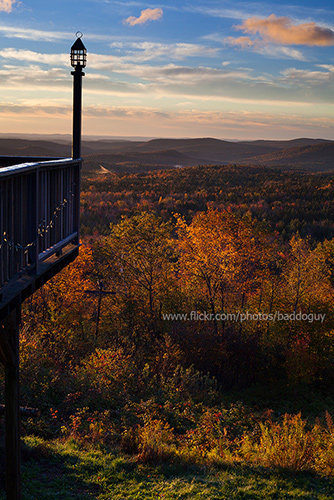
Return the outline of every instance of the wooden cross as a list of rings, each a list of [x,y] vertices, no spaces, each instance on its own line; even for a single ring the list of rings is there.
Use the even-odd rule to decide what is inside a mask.
[[[98,280],[97,282],[98,288],[97,290],[85,290],[85,293],[98,297],[98,305],[96,321],[95,340],[96,341],[97,341],[98,335],[100,316],[101,310],[101,306],[102,298],[107,295],[116,295],[116,291],[110,291],[104,290],[104,284],[102,280]]]

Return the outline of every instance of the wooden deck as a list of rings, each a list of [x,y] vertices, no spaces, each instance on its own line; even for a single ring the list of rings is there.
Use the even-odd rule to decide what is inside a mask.
[[[19,334],[21,318],[21,305],[24,300],[78,256],[79,244],[80,182],[81,159],[0,157],[0,350],[0,360],[5,368],[5,394],[6,470],[6,500],[21,500],[20,468],[19,344]]]
[[[78,255],[79,242],[80,176],[81,160],[65,159],[56,159],[31,162],[24,158],[25,162],[0,168],[0,321],[4,318],[18,305]],[[9,157],[0,157],[0,165],[8,165]],[[18,161],[17,157],[11,161]]]

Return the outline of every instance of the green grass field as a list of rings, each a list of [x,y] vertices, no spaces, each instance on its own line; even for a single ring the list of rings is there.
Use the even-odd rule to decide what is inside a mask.
[[[259,467],[234,466],[204,467],[167,463],[152,465],[137,463],[134,457],[111,452],[105,449],[85,448],[74,441],[64,444],[58,441],[46,441],[33,437],[25,437],[22,464],[22,500],[78,500],[97,499],[101,500],[136,499],[189,499],[194,500],[201,499],[212,500],[235,499],[309,499],[330,500],[334,498],[334,480],[321,477],[311,473],[296,473]]]

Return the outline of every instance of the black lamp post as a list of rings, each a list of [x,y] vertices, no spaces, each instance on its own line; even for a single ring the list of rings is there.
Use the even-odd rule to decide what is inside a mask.
[[[85,73],[81,70],[86,66],[87,51],[81,39],[82,35],[81,31],[76,33],[77,38],[71,49],[71,66],[75,69],[70,73],[74,76],[73,85],[73,135],[72,158],[76,159],[81,157],[81,127],[82,105],[82,77]]]

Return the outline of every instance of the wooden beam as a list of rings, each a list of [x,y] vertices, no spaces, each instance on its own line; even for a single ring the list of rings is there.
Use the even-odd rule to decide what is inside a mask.
[[[4,329],[15,358],[15,364],[5,366],[5,422],[6,444],[6,500],[20,500],[21,495],[20,466],[20,434],[19,383],[19,330],[21,318],[21,306],[17,306],[4,321]]]
[[[8,366],[14,366],[15,364],[15,356],[8,337],[8,333],[5,329],[5,328],[0,325],[0,360],[3,365]]]

